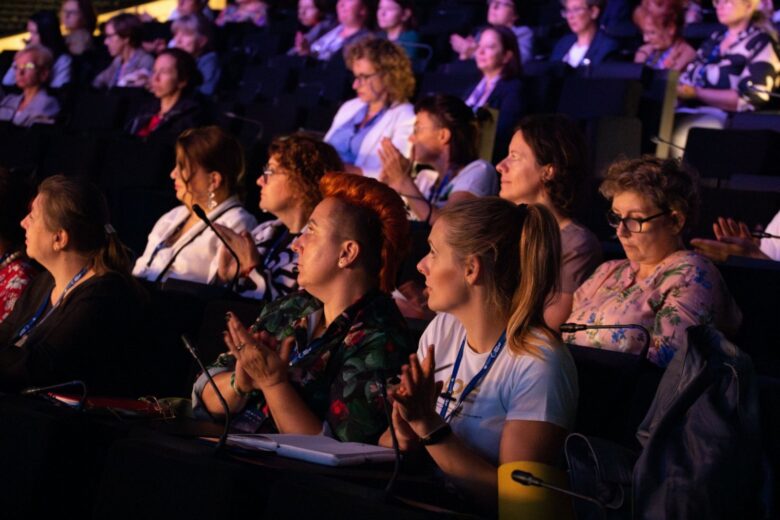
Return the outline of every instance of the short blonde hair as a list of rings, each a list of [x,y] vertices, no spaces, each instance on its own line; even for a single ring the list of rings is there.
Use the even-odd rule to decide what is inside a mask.
[[[415,85],[415,79],[412,69],[411,62],[405,51],[399,46],[387,40],[368,36],[358,40],[346,48],[344,52],[344,58],[348,68],[352,68],[354,62],[359,59],[365,59],[371,62],[381,76],[391,102],[406,102],[414,95]]]
[[[49,49],[42,45],[36,44],[32,44],[19,51],[18,54],[20,56],[25,53],[28,53],[32,55],[32,59],[38,69],[44,69],[50,71],[54,62],[53,54]]]

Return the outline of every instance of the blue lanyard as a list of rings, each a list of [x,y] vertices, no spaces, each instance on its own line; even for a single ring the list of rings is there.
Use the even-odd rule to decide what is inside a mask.
[[[295,351],[291,356],[289,362],[289,366],[294,366],[298,364],[301,360],[309,355],[313,351],[317,350],[325,344],[324,337],[325,336],[321,336],[312,340],[304,350],[299,352]]]
[[[23,326],[14,338],[14,342],[16,342],[27,335],[35,327],[49,303],[53,289],[53,287],[30,320]],[[56,302],[52,306],[47,314],[40,321],[41,323],[46,320],[57,306],[59,306],[72,287],[87,273],[89,266],[85,266],[69,281],[64,290]]]
[[[451,170],[448,170],[442,180],[438,185],[434,191],[432,188],[428,201],[429,204],[432,205],[439,202],[441,196],[444,189],[448,184],[450,180],[450,176]]]
[[[289,230],[285,229],[284,231],[277,239],[267,251],[264,257],[262,265],[264,269],[267,269],[272,259],[277,252],[283,242],[289,235]]]
[[[490,370],[496,359],[503,349],[506,343],[506,332],[504,331],[499,339],[492,349],[489,356],[481,370],[477,373],[465,387],[457,401],[451,413],[447,414],[450,403],[453,399],[452,393],[454,388],[456,377],[464,354],[466,338],[462,341],[453,368],[446,394],[442,394],[443,402],[440,412],[440,416],[448,422],[449,422],[454,414],[459,410],[466,398],[481,382],[486,376]]]

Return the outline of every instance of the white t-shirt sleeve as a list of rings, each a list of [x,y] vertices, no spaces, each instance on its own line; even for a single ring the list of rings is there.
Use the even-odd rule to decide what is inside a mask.
[[[468,192],[478,197],[496,195],[498,192],[498,180],[496,171],[493,166],[483,160],[477,160],[464,167],[452,181],[452,188],[450,195],[457,192]]]
[[[775,261],[780,261],[780,239],[774,238],[766,238],[761,239],[760,246],[761,251]],[[765,231],[770,234],[777,236],[780,236],[780,212],[779,210],[767,227]]]

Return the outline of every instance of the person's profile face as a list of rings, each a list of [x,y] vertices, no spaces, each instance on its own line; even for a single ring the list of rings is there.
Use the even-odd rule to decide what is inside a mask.
[[[533,151],[525,140],[522,132],[518,131],[514,135],[510,143],[507,156],[496,166],[500,176],[500,197],[516,204],[524,203],[528,204],[541,202],[545,190],[543,182],[544,167],[538,163]]]
[[[343,211],[343,202],[329,197],[324,199],[316,206],[300,236],[294,241],[292,247],[298,256],[298,284],[320,300],[325,302],[329,295],[323,290],[327,287],[340,270],[338,265],[341,252],[343,239],[338,229],[340,215]]]
[[[457,256],[454,249],[447,243],[446,236],[449,225],[445,219],[438,219],[434,224],[431,230],[428,241],[430,248],[428,254],[417,264],[417,269],[425,278],[425,288],[428,298],[428,307],[434,312],[450,312],[457,309],[468,297],[465,277],[464,264]]]

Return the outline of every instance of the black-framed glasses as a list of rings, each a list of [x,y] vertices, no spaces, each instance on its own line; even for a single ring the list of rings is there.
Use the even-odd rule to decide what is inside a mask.
[[[627,230],[633,233],[642,233],[643,224],[649,221],[654,220],[671,212],[667,210],[651,216],[643,218],[621,217],[612,211],[608,211],[606,215],[607,220],[610,226],[617,229],[622,222]]]

